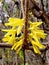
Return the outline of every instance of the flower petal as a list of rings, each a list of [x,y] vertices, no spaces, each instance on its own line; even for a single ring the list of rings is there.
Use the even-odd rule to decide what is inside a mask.
[[[38,47],[37,46],[33,44],[33,48],[35,53],[41,54],[41,52],[40,52]]]
[[[19,26],[17,30],[17,35],[19,35],[20,34],[23,27],[24,26]]]

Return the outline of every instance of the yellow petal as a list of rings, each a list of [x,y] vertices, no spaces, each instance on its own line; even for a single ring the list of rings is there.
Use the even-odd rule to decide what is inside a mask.
[[[37,36],[43,39],[45,39],[46,35],[47,36],[46,32],[45,34],[43,30],[37,30],[36,33]]]
[[[8,43],[9,44],[13,44],[15,41],[15,36],[14,35],[10,37]]]
[[[10,29],[2,29],[2,31],[7,32],[13,33],[16,32],[16,29],[12,29],[14,28]]]
[[[32,30],[39,29],[39,26],[43,23],[41,22],[32,22],[34,23],[30,22],[29,21],[30,25],[30,26],[29,30],[34,31]]]
[[[32,27],[36,27],[41,25],[43,23],[41,22],[29,22],[30,26]]]
[[[12,51],[14,49],[17,44],[17,42],[15,43],[14,44],[11,49]]]
[[[37,46],[41,49],[43,49],[47,47],[45,46],[39,42],[34,41],[31,39],[30,39],[32,46],[33,44]]]
[[[13,18],[9,18],[8,20],[10,23],[15,22],[25,21],[23,20],[25,19]]]
[[[4,37],[2,40],[2,41],[7,42],[8,42],[10,37]]]
[[[5,37],[10,36],[11,34],[11,36],[17,33],[17,30],[11,30],[13,29],[5,30],[7,29],[3,30],[3,31],[8,32],[3,36]]]
[[[4,37],[9,37],[7,36],[11,35],[9,32],[5,34]]]
[[[19,26],[17,30],[17,34],[18,36],[21,32],[23,26]]]
[[[4,29],[2,29],[2,31],[7,32],[10,30]]]
[[[23,24],[24,24],[24,19],[14,18],[10,18],[9,21],[9,23],[5,23],[5,26],[15,26],[13,27],[19,26]]]
[[[29,36],[32,40],[33,38],[37,43],[39,39],[34,32],[34,34],[30,33],[32,34],[29,34]]]
[[[22,48],[22,44],[16,51],[17,55]]]
[[[23,44],[23,39],[21,39],[17,44],[15,48],[13,49],[15,50]]]
[[[35,53],[41,54],[41,52],[40,52],[38,47],[37,46],[33,44],[33,48]]]

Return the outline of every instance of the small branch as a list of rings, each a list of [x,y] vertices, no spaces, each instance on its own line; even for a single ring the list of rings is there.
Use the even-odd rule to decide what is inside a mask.
[[[42,9],[40,10],[44,10],[43,4],[43,0],[39,0],[39,7]]]
[[[48,16],[49,14],[49,0],[47,1],[48,5]]]
[[[3,48],[11,48],[13,46],[11,44],[5,43],[0,43],[0,47]]]
[[[24,6],[24,0],[20,0],[21,2],[21,8],[23,16],[23,19],[25,17]]]

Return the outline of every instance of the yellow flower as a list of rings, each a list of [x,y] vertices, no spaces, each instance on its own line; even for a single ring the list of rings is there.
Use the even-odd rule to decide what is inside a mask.
[[[41,54],[40,50],[39,49],[36,45],[33,44],[33,48],[35,52],[36,53]]]
[[[16,50],[18,54],[19,52],[22,48],[24,40],[24,33],[22,33],[23,28],[24,26],[25,20],[24,19],[14,18],[9,18],[8,22],[9,21],[8,23],[5,23],[5,26],[11,26],[11,29],[3,29],[2,31],[6,32],[6,34],[5,34],[3,39],[1,39],[5,42],[8,42],[9,44],[13,44],[12,49],[12,50]],[[29,32],[28,33],[28,41],[30,41],[32,45],[35,52],[36,53],[42,54],[41,53],[39,49],[42,49],[46,47],[42,44],[41,44],[40,40],[41,38],[44,39],[45,39],[45,38],[47,34],[43,33],[45,32],[38,27],[43,23],[41,22],[33,22],[33,23],[30,21],[28,21],[28,25],[30,25],[28,29],[28,31],[31,31]],[[20,35],[20,36],[17,35],[21,34]],[[29,44],[30,44],[30,43],[29,42]]]
[[[15,45],[12,46],[12,51],[14,49],[15,51],[16,49],[18,54],[21,49],[23,44],[23,40],[25,39],[21,39],[21,40],[13,44]]]
[[[14,18],[9,18],[8,22],[9,20],[9,23],[5,23],[5,26],[15,26],[13,27],[23,25],[24,21],[24,19]]]
[[[41,39],[45,39],[45,38],[47,34],[45,34],[43,30],[40,30],[39,25],[43,24],[41,23],[43,22],[32,22],[34,23],[30,22],[29,21],[30,27],[29,29],[31,33],[28,34],[29,41],[30,41],[32,45],[35,52],[36,53],[42,54],[41,53],[39,50],[40,49],[46,48],[46,46],[44,46],[44,45],[40,43],[40,39],[43,38]]]
[[[9,42],[8,41],[10,37],[8,36],[6,38],[5,36],[2,40],[5,42]]]
[[[21,50],[23,42],[23,37],[24,39],[23,35],[24,37],[23,33],[19,38],[18,36],[21,32],[22,29],[24,25],[24,19],[13,18],[9,18],[8,22],[9,21],[8,23],[5,23],[5,26],[11,26],[13,28],[9,29],[2,29],[3,32],[6,32],[6,35],[5,33],[3,40],[2,38],[3,41],[8,43],[9,44],[13,44],[12,49],[17,50],[17,52],[18,54],[20,50]]]
[[[9,20],[9,23],[5,23],[5,26],[12,26],[12,29],[17,29],[17,35],[19,35],[20,34],[22,29],[24,25],[24,19],[14,18],[9,18],[8,22]]]
[[[7,32],[5,36],[4,37],[8,36],[12,35],[10,36],[14,35],[14,37],[17,32],[17,30],[15,29],[2,29],[3,32]]]
[[[41,22],[33,22],[29,21],[30,26],[33,30],[33,27],[36,27],[41,25],[43,23]]]
[[[4,36],[3,41],[7,42],[11,44],[13,44],[16,38],[15,37],[15,36],[17,32],[16,30],[10,29],[5,29],[1,31],[7,32]]]

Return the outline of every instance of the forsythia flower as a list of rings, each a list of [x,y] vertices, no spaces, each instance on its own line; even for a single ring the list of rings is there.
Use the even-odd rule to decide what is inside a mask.
[[[40,49],[42,49],[46,47],[40,43],[40,39],[43,38],[41,39],[45,39],[45,38],[47,34],[45,34],[43,30],[40,30],[39,26],[43,23],[41,22],[33,22],[35,23],[29,22],[30,24],[30,28],[28,29],[32,32],[29,34],[28,33],[28,38],[32,45],[35,52],[36,53],[42,54],[41,53],[39,50]]]
[[[13,51],[13,49],[17,51],[18,54],[19,52],[22,48],[22,47],[24,40],[24,33],[22,33],[22,31],[24,26],[25,20],[24,19],[14,18],[9,18],[8,22],[9,21],[8,23],[5,23],[5,26],[11,26],[11,29],[4,29],[1,31],[7,32],[4,36],[4,38],[2,39],[4,42],[8,42],[9,44],[13,44],[12,49]],[[32,45],[35,52],[36,53],[42,54],[41,53],[39,49],[41,49],[45,48],[45,46],[41,44],[40,40],[41,38],[44,39],[45,39],[45,38],[47,34],[45,34],[43,30],[40,30],[39,26],[43,23],[41,22],[33,22],[33,23],[29,21],[28,22],[29,26],[28,30],[31,32],[28,32],[28,37],[29,43],[30,41]],[[17,35],[21,34],[20,35],[20,36]]]
[[[22,29],[24,25],[24,19],[13,18],[9,18],[8,22],[9,21],[8,23],[5,23],[5,26],[11,26],[13,28],[9,29],[2,29],[3,32],[7,32],[4,36],[4,38],[2,39],[4,42],[8,42],[9,44],[13,44],[12,49],[17,50],[17,54],[19,52],[22,47],[23,41],[24,36],[23,38],[24,35],[22,34],[19,38],[18,36],[21,32]]]

